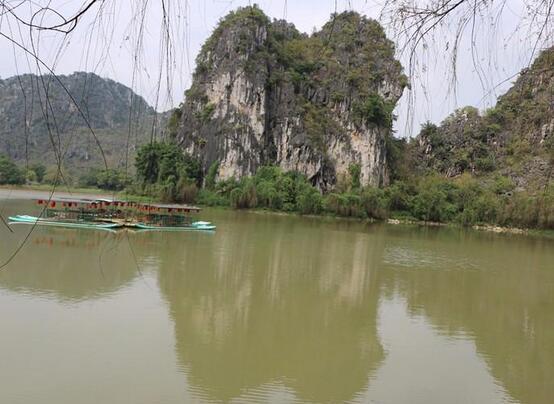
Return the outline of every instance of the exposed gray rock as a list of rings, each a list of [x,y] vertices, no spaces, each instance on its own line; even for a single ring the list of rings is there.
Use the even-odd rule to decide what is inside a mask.
[[[362,185],[380,185],[388,183],[388,175],[385,138],[391,135],[392,110],[407,83],[399,62],[394,59],[394,48],[378,23],[354,13],[335,15],[320,31],[309,36],[298,32],[292,25],[282,21],[271,21],[256,7],[246,7],[230,14],[220,23],[199,54],[192,86],[187,92],[181,112],[181,122],[176,138],[185,151],[201,159],[205,172],[214,162],[218,163],[218,180],[253,175],[260,165],[275,164],[286,170],[295,170],[304,174],[316,185],[325,190],[331,188],[341,175],[347,175],[350,165],[360,165]]]

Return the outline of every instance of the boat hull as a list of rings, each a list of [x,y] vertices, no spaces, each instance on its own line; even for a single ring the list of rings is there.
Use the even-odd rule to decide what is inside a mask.
[[[142,223],[137,223],[132,226],[138,229],[147,230],[172,231],[213,231],[216,229],[216,225],[207,224],[201,223],[203,224],[196,224],[194,223],[189,226],[176,226],[172,227],[164,226],[153,226]]]
[[[217,228],[209,222],[194,222],[188,226],[176,226],[172,227],[166,226],[154,226],[142,223],[130,223],[126,222],[120,223],[116,223],[66,222],[26,215],[18,215],[14,216],[10,216],[9,219],[11,224],[18,223],[34,225],[51,226],[74,228],[101,229],[102,230],[113,230],[126,227],[127,228],[134,228],[144,230],[173,231],[213,231]]]
[[[98,223],[82,222],[84,223],[76,222],[67,222],[52,220],[45,218],[41,218],[32,216],[24,215],[17,215],[15,216],[11,216],[8,218],[11,224],[17,224],[17,223],[34,225],[49,226],[76,228],[98,229],[105,230],[113,230],[122,227],[121,224],[115,223]]]

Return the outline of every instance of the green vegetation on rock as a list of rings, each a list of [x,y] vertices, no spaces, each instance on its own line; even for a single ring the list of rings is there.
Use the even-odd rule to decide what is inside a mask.
[[[185,96],[177,138],[185,151],[200,160],[205,174],[215,161],[233,161],[227,171],[253,176],[261,166],[274,165],[284,168],[294,166],[321,190],[330,191],[340,176],[348,174],[336,171],[346,166],[339,161],[361,165],[360,181],[365,184],[384,184],[388,180],[384,139],[392,136],[393,110],[407,83],[402,67],[395,57],[395,48],[378,22],[354,12],[334,13],[323,27],[309,35],[300,32],[291,24],[283,20],[271,20],[255,5],[236,9],[222,19],[199,53],[192,84]],[[368,164],[362,164],[361,152],[371,147],[375,154]],[[340,158],[336,150],[343,150]]]
[[[552,94],[554,94],[554,47],[544,50],[530,68],[523,71],[510,90],[498,99],[497,105],[481,114],[475,107],[465,107],[457,110],[448,117],[438,126],[430,123],[425,124],[418,135],[405,150],[404,160],[410,161],[412,165],[408,170],[419,175],[438,173],[453,179],[463,173],[469,173],[484,181],[499,175],[509,177],[515,184],[518,190],[537,195],[550,186],[554,161],[554,119],[552,113]]]

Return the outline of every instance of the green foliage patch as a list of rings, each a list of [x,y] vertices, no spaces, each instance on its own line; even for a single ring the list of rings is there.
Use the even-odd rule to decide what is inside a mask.
[[[171,142],[153,142],[140,147],[135,162],[137,181],[133,189],[142,194],[156,196],[167,202],[194,202],[198,192],[198,188],[202,185],[203,177],[201,163],[196,159],[182,152],[176,144]]]
[[[0,155],[0,184],[17,185],[24,184],[26,179],[25,176],[25,172],[16,165],[12,160],[5,156]]]

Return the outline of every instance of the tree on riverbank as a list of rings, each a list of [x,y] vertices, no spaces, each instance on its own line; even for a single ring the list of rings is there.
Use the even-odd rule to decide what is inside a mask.
[[[8,184],[9,185],[19,185],[25,183],[25,175],[24,171],[17,166],[13,161],[6,157],[0,154],[0,185]]]
[[[166,202],[180,202],[185,203],[194,202],[198,189],[202,184],[202,173],[200,163],[195,159],[183,153],[175,143],[169,142],[152,142],[141,147],[138,152],[135,162],[137,175],[136,181],[131,188],[133,192],[158,198]]]
[[[308,214],[318,214],[322,213],[340,216],[376,219],[397,218],[446,223],[452,222],[464,225],[485,224],[495,224],[507,226],[554,229],[554,186],[549,186],[542,194],[533,194],[523,191],[515,192],[509,178],[499,176],[484,183],[467,175],[454,179],[448,179],[435,175],[426,176],[411,182],[397,181],[392,185],[383,189],[368,187],[362,189],[351,187],[345,190],[332,192],[322,195],[301,176],[294,172],[282,173],[275,167],[262,167],[259,172],[263,172],[269,169],[279,172],[274,178],[267,180],[260,180],[260,175],[244,178],[240,182],[226,181],[217,184],[214,190],[200,190],[198,202],[208,205],[225,205],[237,208],[263,208]]]
[[[350,167],[350,177],[342,179],[332,191],[323,194],[307,180],[305,176],[293,171],[286,172],[275,166],[261,166],[254,176],[218,181],[212,177],[204,179],[197,168],[199,164],[189,157],[175,152],[176,145],[157,143],[145,146],[137,153],[137,182],[129,188],[130,192],[138,193],[167,201],[177,202],[198,203],[205,206],[227,206],[237,209],[254,209],[258,208],[304,214],[327,214],[339,216],[381,220],[391,218],[447,223],[453,222],[464,225],[485,224],[554,229],[554,186],[550,185],[540,194],[516,190],[510,178],[498,175],[484,179],[478,179],[467,173],[455,178],[446,178],[435,173],[401,179],[386,188],[360,187],[356,167]]]

